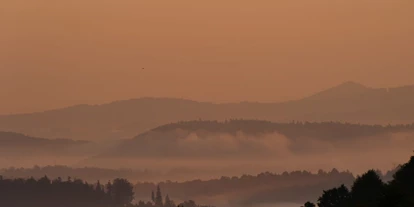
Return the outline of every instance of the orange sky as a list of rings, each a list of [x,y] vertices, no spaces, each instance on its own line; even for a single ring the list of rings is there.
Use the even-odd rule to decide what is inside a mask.
[[[357,81],[371,87],[389,87],[414,83],[414,1],[408,0],[248,0],[211,0],[205,1],[183,0],[166,1],[160,0],[69,0],[64,1],[48,0],[2,0],[0,4],[0,114],[37,111],[82,103],[100,103],[121,99],[137,98],[143,96],[161,96],[187,98],[195,100],[221,102],[238,101],[279,101],[298,98],[349,80]]]

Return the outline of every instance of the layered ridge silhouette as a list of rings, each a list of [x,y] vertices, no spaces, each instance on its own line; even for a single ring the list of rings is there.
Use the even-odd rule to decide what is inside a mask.
[[[336,121],[367,124],[387,124],[414,123],[414,110],[412,106],[414,102],[414,86],[406,86],[394,88],[370,88],[354,82],[348,82],[299,100],[277,103],[258,103],[248,102],[219,104],[172,98],[143,98],[121,101],[99,105],[79,105],[67,108],[29,114],[5,115],[0,117],[0,131],[12,131],[47,138],[63,137],[67,138],[89,140],[126,139],[149,130],[163,124],[177,121],[202,119],[206,120],[245,119],[259,119],[280,122],[288,122],[293,120],[308,121]]]

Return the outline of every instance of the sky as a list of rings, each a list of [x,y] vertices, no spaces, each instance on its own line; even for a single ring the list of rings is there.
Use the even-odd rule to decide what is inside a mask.
[[[0,0],[0,114],[31,112],[63,107],[78,104],[98,104],[117,100],[144,97],[175,97],[201,101],[222,102],[256,101],[263,102],[276,102],[300,98],[347,81],[355,81],[371,87],[391,87],[414,84],[414,0],[270,0],[213,0],[205,1],[183,0],[166,1],[158,0],[81,0],[64,1],[46,0]]]

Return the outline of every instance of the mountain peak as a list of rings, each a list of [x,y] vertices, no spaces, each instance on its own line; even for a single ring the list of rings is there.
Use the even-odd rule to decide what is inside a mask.
[[[335,87],[333,87],[333,89],[336,88],[344,88],[354,90],[354,89],[361,90],[365,90],[369,88],[359,83],[352,81],[348,81],[346,82],[345,82]]]
[[[333,99],[344,98],[364,93],[370,90],[370,88],[363,85],[359,83],[352,81],[348,81],[328,89],[320,92],[308,98],[313,99]]]

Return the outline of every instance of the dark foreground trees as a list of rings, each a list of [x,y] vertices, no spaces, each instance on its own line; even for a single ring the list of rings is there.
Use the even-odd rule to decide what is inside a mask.
[[[96,184],[88,184],[88,183],[78,179],[72,180],[70,177],[65,181],[60,178],[51,181],[47,176],[37,180],[32,178],[28,179],[5,179],[0,176],[0,206],[15,207],[40,206],[45,207],[117,207],[129,205],[133,198],[132,184],[124,179],[117,179],[112,183],[108,183],[105,188],[99,182]]]
[[[148,202],[140,201],[134,204],[134,197],[133,186],[128,180],[119,178],[102,185],[99,181],[95,184],[90,184],[79,179],[73,179],[69,177],[66,181],[59,178],[52,180],[45,176],[39,179],[29,178],[31,179],[5,179],[0,175],[0,207],[28,207],[32,206],[41,207],[176,207],[176,204],[166,195],[164,203],[160,188],[158,187],[152,202]],[[196,205],[195,202],[190,200],[180,204],[184,207],[203,207],[205,206]]]
[[[210,206],[200,205],[196,204],[193,200],[184,201],[184,202],[177,205],[175,203],[173,200],[171,200],[168,194],[165,196],[164,203],[161,191],[160,186],[157,186],[157,189],[155,195],[153,190],[151,196],[151,198],[152,202],[138,201],[138,204],[131,206],[132,207],[180,207],[213,207],[215,206]]]
[[[315,204],[310,202],[306,202],[303,207],[315,207]]]
[[[331,189],[323,192],[323,194],[318,200],[318,206],[321,207],[346,207],[347,202],[350,196],[350,193],[346,186],[342,185],[340,187]]]
[[[133,201],[134,197],[133,186],[128,180],[119,178],[114,180],[112,185],[111,188],[111,199],[112,197],[114,203],[118,206],[125,206],[129,204]]]
[[[350,191],[343,185],[338,188],[334,188],[323,192],[322,196],[318,200],[318,206],[321,207],[414,207],[414,156],[412,156],[408,162],[400,167],[393,176],[393,180],[388,183],[384,183],[379,176],[374,170],[370,170],[356,179]],[[308,207],[311,204],[307,203]]]
[[[385,191],[385,184],[374,170],[370,170],[364,174],[356,179],[352,187],[351,192],[351,196],[349,200],[349,204],[356,207],[360,206],[363,207],[378,207],[381,199],[384,195]]]

